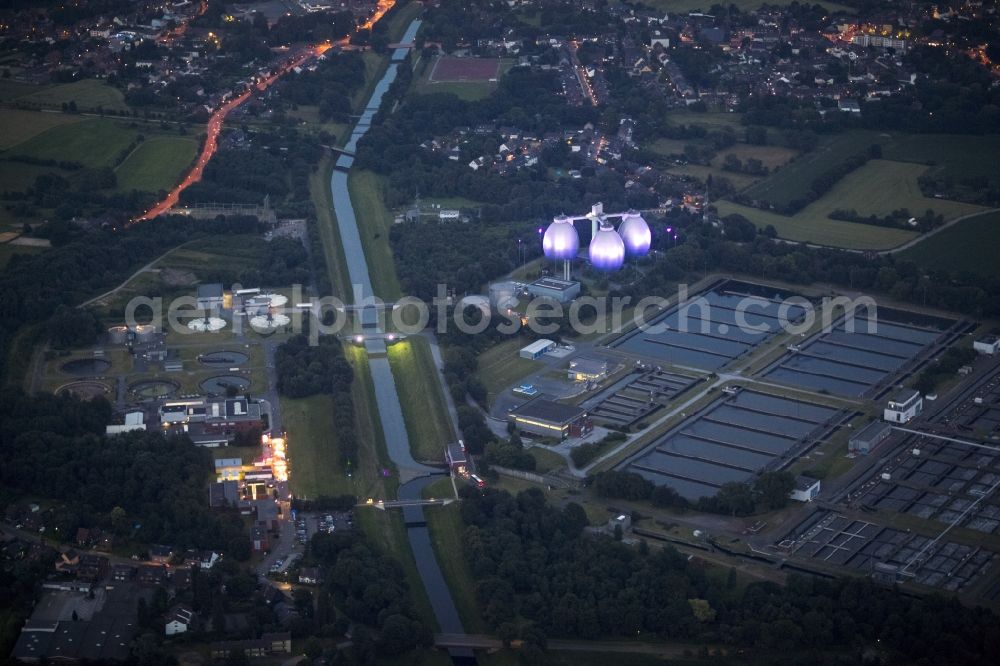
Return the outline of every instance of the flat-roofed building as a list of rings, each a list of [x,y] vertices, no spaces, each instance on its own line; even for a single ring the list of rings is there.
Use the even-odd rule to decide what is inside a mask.
[[[874,449],[891,434],[891,424],[885,421],[877,420],[872,422],[851,436],[849,440],[849,452],[864,455],[869,453]]]
[[[561,403],[539,396],[511,410],[508,414],[508,420],[514,423],[516,427],[526,432],[562,440],[568,437],[580,437],[592,431],[593,425],[586,411],[576,406]]]
[[[574,299],[579,295],[581,287],[579,282],[575,281],[552,277],[543,277],[527,285],[527,290],[530,295],[535,297],[552,299],[560,303],[568,303]]]
[[[922,397],[918,391],[911,389],[905,389],[896,393],[888,402],[884,410],[884,414],[883,418],[887,421],[894,423],[906,423],[921,413],[922,409]]]
[[[568,372],[568,379],[575,381],[599,381],[607,376],[608,372],[608,361],[590,357],[580,357],[570,361]]]
[[[555,342],[545,339],[541,339],[535,341],[519,350],[519,357],[533,360],[537,359],[556,346]]]

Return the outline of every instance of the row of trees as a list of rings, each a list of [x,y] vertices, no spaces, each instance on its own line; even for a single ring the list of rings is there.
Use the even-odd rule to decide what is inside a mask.
[[[730,482],[723,485],[715,495],[702,497],[692,502],[681,496],[671,487],[657,485],[637,473],[611,470],[599,473],[591,479],[593,489],[599,496],[636,501],[647,500],[658,507],[692,508],[698,511],[739,516],[746,516],[758,512],[772,511],[785,507],[794,486],[794,478],[789,472],[765,472],[748,482]]]
[[[991,664],[1000,646],[1000,624],[990,610],[965,608],[956,600],[937,597],[912,598],[875,586],[870,580],[850,578],[829,581],[791,576],[786,586],[757,581],[741,588],[733,571],[728,578],[708,575],[704,563],[685,557],[669,546],[656,550],[629,547],[610,538],[595,538],[584,533],[586,514],[575,502],[558,509],[548,505],[542,492],[533,488],[514,497],[503,491],[464,489],[461,515],[466,527],[463,537],[466,558],[476,580],[475,593],[484,619],[502,635],[516,635],[531,627],[545,635],[587,638],[652,634],[668,640],[724,643],[762,651],[761,663],[778,663],[796,654],[844,655],[840,663],[862,663],[864,653],[877,647],[885,663],[934,663]]]

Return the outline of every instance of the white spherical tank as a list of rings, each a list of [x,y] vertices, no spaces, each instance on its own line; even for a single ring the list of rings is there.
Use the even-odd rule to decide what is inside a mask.
[[[561,260],[574,259],[579,249],[579,237],[576,229],[571,219],[564,215],[556,216],[543,235],[543,250],[546,257],[551,260]]]
[[[617,232],[624,242],[626,254],[631,257],[642,256],[648,253],[651,243],[651,231],[643,217],[637,212],[632,210],[622,216],[622,221]]]
[[[622,239],[611,224],[605,221],[601,221],[598,231],[592,240],[589,247],[589,256],[592,266],[601,271],[613,271],[619,269],[623,265],[625,256],[625,245]]]

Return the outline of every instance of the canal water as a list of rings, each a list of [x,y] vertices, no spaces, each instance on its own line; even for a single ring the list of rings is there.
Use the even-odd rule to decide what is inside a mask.
[[[400,473],[402,484],[399,489],[399,498],[420,500],[425,486],[442,477],[440,470],[419,464],[412,457],[396,386],[382,346],[374,356],[370,355],[369,361],[379,415],[389,454]],[[425,588],[441,632],[456,634],[466,633],[435,555],[422,507],[406,507],[404,514],[408,537],[419,574]],[[343,295],[355,302],[375,296],[355,214],[348,187],[348,173],[354,162],[353,156],[344,154],[337,159],[331,178],[332,201],[349,275],[355,294]],[[387,91],[396,78],[399,66],[404,65],[407,49],[396,49],[382,78],[377,84],[344,149],[349,153],[355,153],[359,141],[369,129]],[[453,659],[465,661],[473,657],[471,649],[451,648],[449,652]],[[412,42],[420,25],[420,20],[413,20],[406,30],[402,43]]]

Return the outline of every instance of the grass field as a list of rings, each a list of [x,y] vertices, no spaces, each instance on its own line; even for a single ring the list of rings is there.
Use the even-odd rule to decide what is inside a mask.
[[[442,459],[445,444],[454,439],[446,406],[436,377],[437,373],[427,340],[419,336],[414,336],[388,346],[388,357],[399,396],[412,454],[416,460],[437,461]]]
[[[31,246],[13,245],[8,243],[0,244],[0,269],[4,269],[15,254],[22,254],[26,255],[33,254],[38,254],[45,249]]]
[[[532,360],[521,358],[517,351],[527,343],[523,338],[513,338],[490,348],[480,355],[478,363],[477,375],[486,388],[491,400],[499,393],[520,379],[541,368],[539,364]]]
[[[62,103],[68,103],[74,100],[79,111],[88,111],[101,107],[106,110],[118,110],[127,108],[122,92],[98,79],[85,79],[76,82],[47,86],[32,92],[18,96],[17,100],[22,103],[26,103],[53,108],[61,108]]]
[[[735,112],[699,112],[683,110],[672,110],[667,112],[666,117],[673,125],[686,125],[701,126],[708,130],[728,127],[738,131],[742,129],[742,114]]]
[[[561,456],[553,452],[540,447],[532,447],[527,450],[531,456],[535,458],[536,462],[536,472],[541,473],[545,473],[566,465],[565,459]]]
[[[76,161],[93,168],[111,166],[118,154],[130,144],[141,131],[125,122],[109,119],[88,119],[78,123],[57,125],[9,149],[9,154],[26,155],[42,159]]]
[[[298,497],[314,498],[320,495],[354,494],[354,484],[341,467],[332,418],[332,395],[317,395],[308,398],[294,399],[281,398],[281,405],[283,423],[288,434],[289,476],[291,491]]]
[[[447,583],[466,632],[473,634],[487,632],[487,627],[481,616],[475,597],[476,582],[471,569],[465,558],[462,537],[465,527],[462,521],[458,503],[445,506],[426,507],[425,513],[432,543],[441,569]],[[450,480],[443,480],[448,484],[447,493],[451,493]]]
[[[389,240],[389,230],[392,224],[392,219],[383,202],[380,190],[381,184],[378,176],[372,172],[352,170],[349,176],[349,191],[356,215],[361,238],[368,264],[373,289],[376,295],[388,301],[394,301],[400,299],[401,293],[396,273],[393,255]]]
[[[79,116],[57,113],[48,113],[10,109],[0,109],[0,150],[4,150],[21,143],[56,126],[78,122],[83,119]]]
[[[1000,212],[990,212],[961,221],[952,226],[904,251],[901,256],[928,269],[955,271],[966,271],[993,278],[1000,277],[1000,264],[997,260],[996,249],[1000,244]]]
[[[320,119],[319,112],[319,107],[316,105],[300,105],[297,109],[287,111],[288,116],[300,120],[307,129],[317,132],[322,131],[328,132],[336,137],[336,142],[339,146],[345,143],[349,133],[349,126],[345,123],[324,122]]]
[[[116,169],[118,191],[142,190],[155,193],[161,190],[168,190],[178,183],[197,155],[199,144],[194,138],[178,136],[156,136],[147,139],[141,144]]]
[[[781,238],[855,249],[889,249],[915,237],[915,232],[828,219],[829,213],[836,209],[853,209],[863,215],[885,215],[896,209],[907,208],[916,216],[931,208],[948,220],[983,209],[970,204],[924,197],[917,186],[917,178],[927,167],[921,165],[883,160],[873,160],[844,178],[825,195],[807,206],[794,216],[784,216],[724,201],[716,202],[720,215],[740,213],[761,227],[772,224]],[[782,171],[795,171],[795,164]]]
[[[350,303],[350,280],[341,244],[336,220],[333,212],[330,185],[330,174],[333,160],[328,156],[323,158],[318,169],[311,174],[309,184],[310,196],[317,214],[317,229],[325,260],[329,280],[335,295],[346,303]]]

